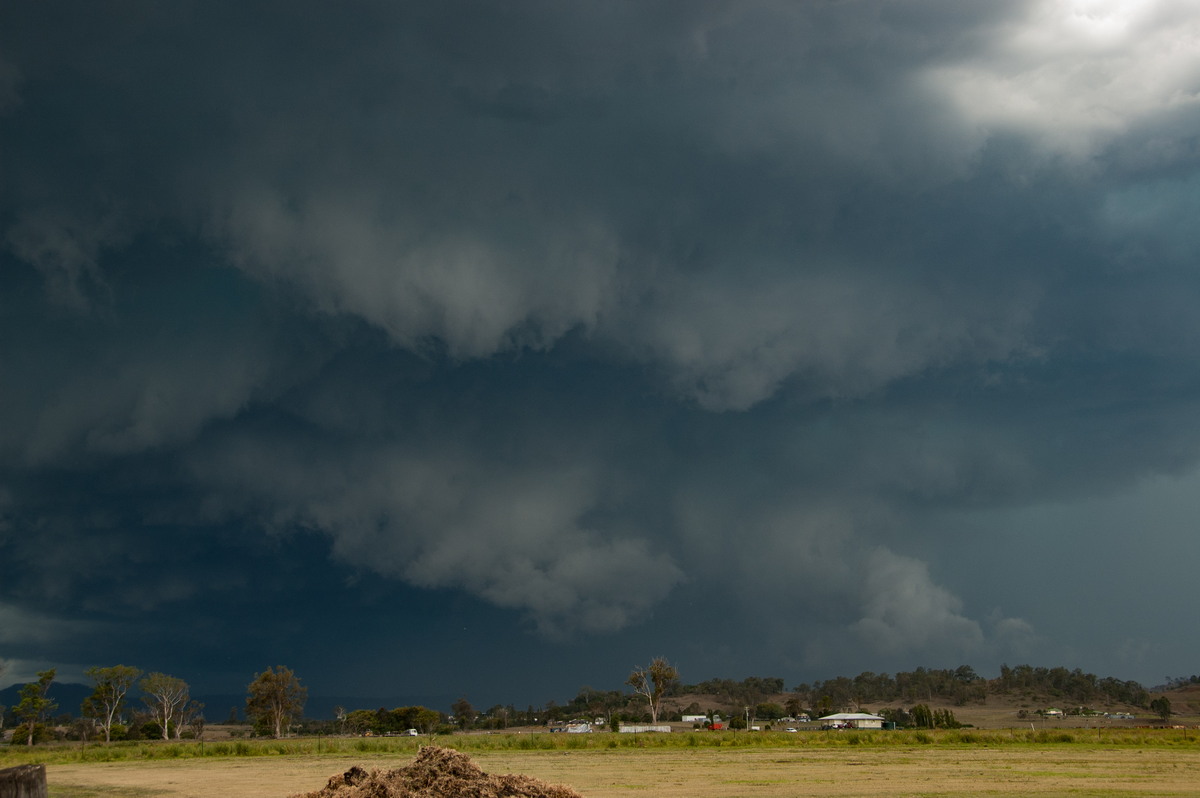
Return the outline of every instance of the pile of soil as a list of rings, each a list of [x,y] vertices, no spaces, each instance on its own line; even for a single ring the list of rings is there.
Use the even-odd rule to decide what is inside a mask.
[[[489,775],[476,766],[466,755],[454,750],[435,746],[427,746],[421,749],[413,763],[400,769],[367,771],[357,766],[330,778],[324,789],[296,796],[292,798],[583,798],[577,792],[563,785],[550,784],[522,775]]]

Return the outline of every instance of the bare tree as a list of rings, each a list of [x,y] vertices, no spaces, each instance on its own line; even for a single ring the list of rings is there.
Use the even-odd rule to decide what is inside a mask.
[[[177,728],[180,722],[179,715],[189,700],[189,686],[182,679],[157,672],[149,674],[138,683],[144,695],[143,700],[151,712],[155,722],[161,727],[163,740],[169,739],[169,733],[173,723]]]
[[[205,705],[201,702],[192,700],[180,711],[175,733],[176,739],[180,739],[184,728],[189,728],[197,740],[203,739],[204,730],[206,722],[203,710]]]
[[[648,701],[652,723],[657,723],[662,699],[666,692],[674,685],[678,678],[678,671],[663,657],[655,657],[648,667],[636,667],[628,678],[626,684],[630,686]]]

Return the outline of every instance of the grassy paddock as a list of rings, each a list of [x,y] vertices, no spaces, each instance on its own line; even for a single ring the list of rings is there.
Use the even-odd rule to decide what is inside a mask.
[[[935,748],[1049,746],[1079,747],[1186,748],[1200,750],[1200,729],[1136,729],[962,730],[864,731],[842,731],[790,733],[702,732],[659,734],[483,734],[437,737],[432,742],[472,754],[485,752],[703,748],[810,749],[931,747]],[[302,737],[280,740],[258,739],[212,742],[194,741],[172,742],[161,741],[44,745],[28,749],[22,746],[0,747],[0,768],[29,763],[61,764],[208,758],[287,757],[412,756],[429,738]]]
[[[1107,742],[1080,733],[1067,743],[1058,732],[1039,742],[1037,735],[990,732],[966,741],[952,733],[928,734],[923,742],[913,735],[844,734],[769,735],[698,735],[690,745],[685,734],[657,737],[598,735],[575,742],[564,735],[499,735],[449,738],[440,742],[458,742],[487,773],[518,773],[570,785],[587,798],[691,798],[709,792],[727,798],[877,798],[882,795],[970,798],[1058,798],[1063,795],[1110,798],[1194,796],[1200,779],[1200,745],[1156,732],[1143,737],[1124,731]],[[221,755],[189,756],[47,764],[50,798],[210,798],[214,796],[278,798],[320,788],[330,776],[355,765],[381,769],[411,763],[418,740],[341,740],[336,747],[284,752],[264,741]]]

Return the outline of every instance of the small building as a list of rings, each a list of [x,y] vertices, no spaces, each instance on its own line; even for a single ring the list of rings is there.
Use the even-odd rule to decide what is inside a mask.
[[[682,722],[689,723],[704,723],[708,721],[708,716],[704,714],[686,714],[681,717]]]
[[[669,733],[672,728],[668,725],[632,724],[622,724],[619,729],[619,733],[637,733],[660,732]]]
[[[868,729],[882,729],[885,718],[865,713],[837,713],[831,715],[820,717],[819,721],[833,728]]]

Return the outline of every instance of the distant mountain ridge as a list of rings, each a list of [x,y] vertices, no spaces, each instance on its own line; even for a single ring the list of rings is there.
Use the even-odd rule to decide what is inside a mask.
[[[57,707],[54,711],[54,715],[68,713],[74,716],[79,716],[81,703],[92,694],[94,688],[84,684],[52,682],[46,696],[57,703]],[[6,707],[6,713],[15,708],[20,701],[20,692],[24,685],[20,684],[15,684],[0,690],[0,705]]]

